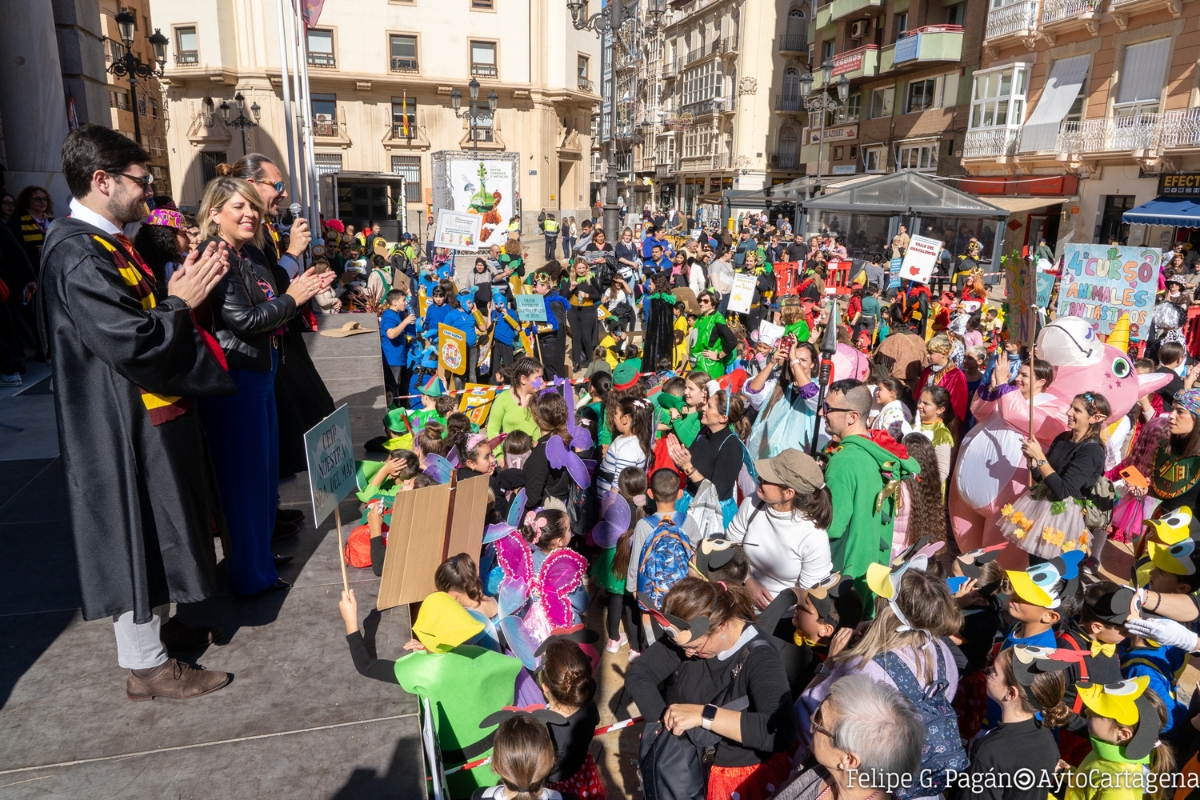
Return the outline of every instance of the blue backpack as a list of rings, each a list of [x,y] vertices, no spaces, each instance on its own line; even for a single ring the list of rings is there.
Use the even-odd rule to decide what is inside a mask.
[[[637,574],[637,591],[646,593],[654,602],[656,607],[661,608],[663,600],[670,588],[687,576],[693,549],[687,536],[680,526],[685,516],[682,512],[671,516],[665,516],[659,519],[654,530],[647,539],[642,551]]]
[[[923,689],[913,673],[900,657],[890,652],[875,656],[873,660],[889,674],[898,689],[914,706],[917,718],[926,731],[920,766],[914,775],[910,786],[898,788],[893,795],[898,800],[908,800],[915,797],[927,797],[941,794],[947,788],[947,772],[952,771],[963,772],[969,765],[960,737],[957,715],[947,695],[948,681],[942,652],[935,642],[934,649],[937,660],[937,677],[933,684]]]

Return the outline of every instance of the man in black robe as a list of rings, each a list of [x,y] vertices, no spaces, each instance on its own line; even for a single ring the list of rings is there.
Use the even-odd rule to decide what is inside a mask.
[[[59,441],[66,481],[68,519],[75,545],[84,619],[112,618],[120,666],[130,670],[126,695],[134,701],[163,697],[185,699],[211,693],[230,682],[228,673],[205,671],[168,657],[161,637],[170,602],[197,602],[211,595],[215,566],[213,531],[224,526],[212,469],[194,398],[236,392],[219,348],[194,322],[191,311],[203,302],[228,268],[223,248],[190,255],[167,285],[167,298],[157,303],[152,274],[122,232],[122,226],[141,219],[152,179],[145,166],[150,156],[138,145],[110,129],[86,125],[68,136],[62,150],[63,171],[73,195],[71,217],[55,220],[44,243],[37,321],[52,369]]]

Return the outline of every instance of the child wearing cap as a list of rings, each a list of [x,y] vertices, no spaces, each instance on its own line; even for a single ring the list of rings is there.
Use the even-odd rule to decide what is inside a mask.
[[[438,412],[437,401],[445,395],[443,384],[440,378],[433,376],[423,385],[418,390],[423,409],[410,416],[414,423],[415,427],[419,428],[423,427],[431,421],[435,421],[445,426],[445,417]]]
[[[1117,647],[1126,639],[1122,625],[1128,619],[1134,594],[1133,590],[1108,581],[1102,581],[1090,586],[1084,591],[1078,621],[1071,616],[1063,621],[1057,639],[1057,648],[1083,653],[1082,659],[1066,668],[1067,685],[1064,701],[1072,711],[1060,735],[1060,749],[1063,760],[1077,765],[1089,752],[1087,720],[1082,716],[1083,706],[1074,686],[1081,681],[1104,684],[1121,681],[1121,663],[1117,656]]]
[[[794,586],[814,586],[833,571],[829,540],[826,530],[832,517],[832,501],[820,467],[814,459],[797,449],[788,449],[773,458],[755,461],[758,478],[757,494],[744,500],[726,531],[729,538],[744,545],[751,570],[746,585],[756,606],[764,610],[779,592]]]

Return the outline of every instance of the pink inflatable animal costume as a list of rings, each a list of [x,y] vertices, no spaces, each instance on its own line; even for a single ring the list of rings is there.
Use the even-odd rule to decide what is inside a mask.
[[[992,402],[975,399],[971,409],[978,422],[962,442],[958,456],[958,468],[950,489],[949,508],[953,532],[963,553],[1003,541],[995,522],[999,509],[1028,489],[1028,471],[1020,447],[1029,430],[1029,402],[1019,391],[1013,391]],[[1044,326],[1037,339],[1037,354],[1056,368],[1052,383],[1034,398],[1034,435],[1046,449],[1054,437],[1066,430],[1066,412],[1075,394],[1090,389],[1104,395],[1112,407],[1109,423],[1125,415],[1140,398],[1166,385],[1172,376],[1159,374],[1137,375],[1131,358],[1119,349],[1102,343],[1086,319],[1064,316]],[[1021,568],[1028,554],[1018,548],[1008,548],[1000,555],[1006,568]]]

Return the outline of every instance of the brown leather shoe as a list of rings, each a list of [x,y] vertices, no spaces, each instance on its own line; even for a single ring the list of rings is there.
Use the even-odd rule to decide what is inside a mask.
[[[157,698],[184,700],[199,697],[221,689],[230,682],[232,675],[222,672],[211,672],[193,667],[185,662],[170,658],[152,677],[138,677],[132,670],[127,680],[127,697],[131,700],[151,700]]]

